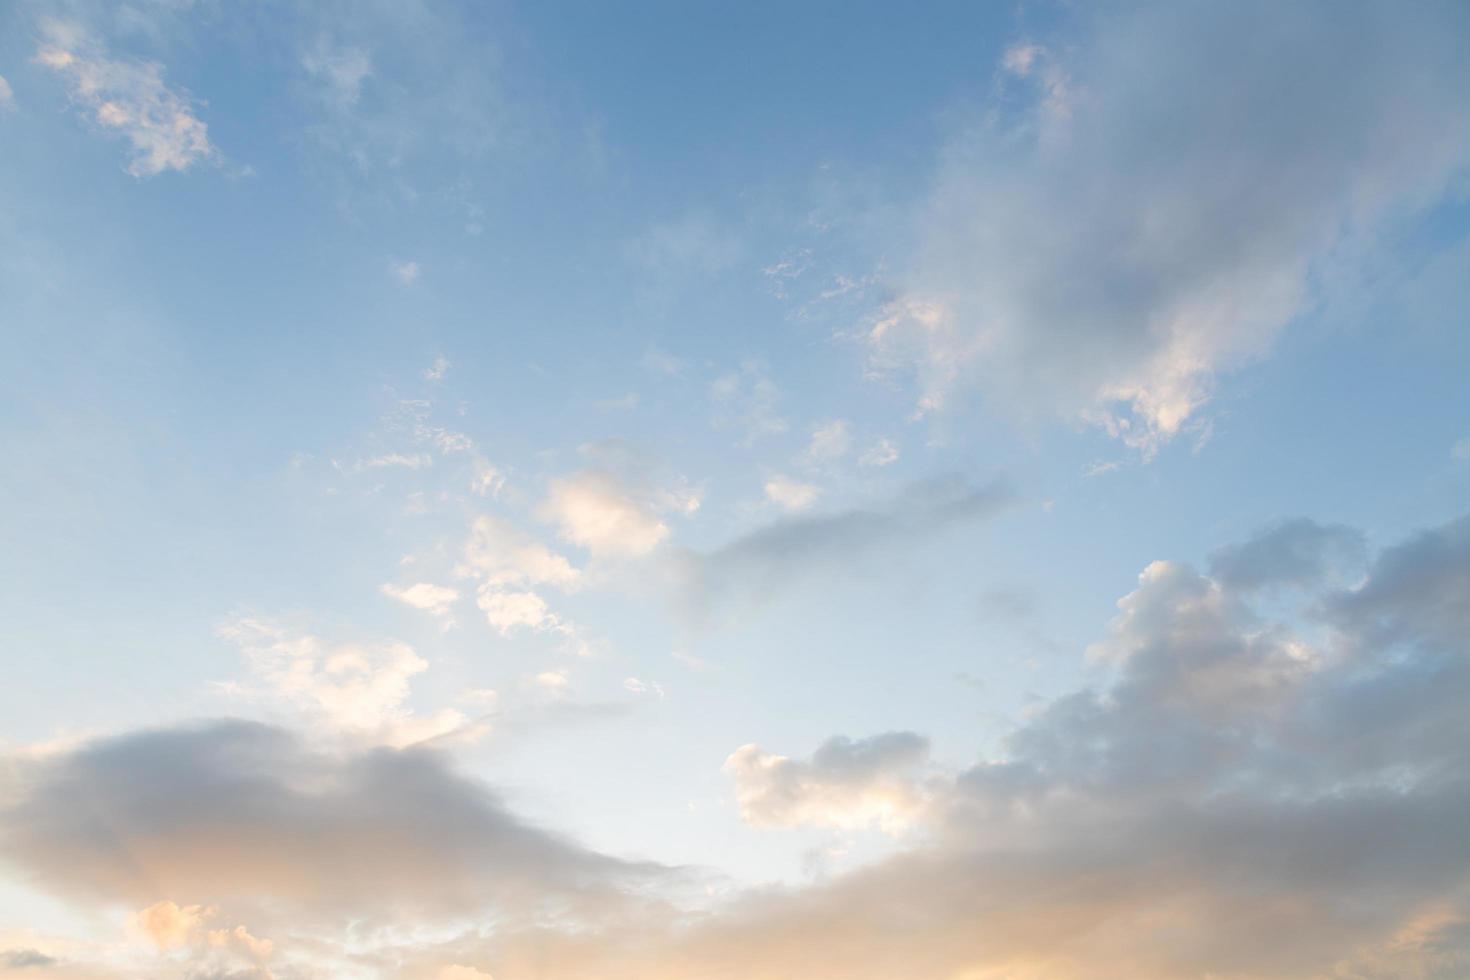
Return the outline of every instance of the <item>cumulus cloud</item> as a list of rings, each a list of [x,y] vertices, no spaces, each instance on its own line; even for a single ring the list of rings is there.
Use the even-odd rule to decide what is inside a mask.
[[[220,635],[238,645],[258,683],[251,685],[232,683],[220,685],[226,692],[285,707],[331,734],[401,746],[454,734],[469,736],[479,732],[460,712],[447,708],[429,715],[417,715],[407,705],[411,679],[428,668],[428,663],[406,644],[396,642],[332,644],[312,634],[292,630],[268,620],[247,617],[228,621],[219,628]]]
[[[426,583],[418,583],[405,587],[397,586],[391,583],[386,583],[380,587],[380,591],[384,594],[414,608],[425,611],[437,616],[447,615],[451,610],[453,605],[459,598],[459,592],[453,588]]]
[[[1361,531],[1344,525],[1322,525],[1305,518],[1296,518],[1270,526],[1248,541],[1217,550],[1210,557],[1210,574],[1226,585],[1243,590],[1285,585],[1303,588],[1319,585],[1341,570],[1361,568],[1367,557],[1367,542]]]
[[[820,489],[812,484],[796,480],[778,473],[766,481],[764,488],[766,498],[786,510],[791,511],[805,510],[814,504],[820,495]]]
[[[128,140],[134,152],[127,171],[135,177],[155,176],[167,170],[182,171],[200,161],[217,158],[217,151],[208,138],[207,125],[195,115],[195,104],[189,96],[165,85],[163,66],[153,62],[110,58],[102,44],[77,25],[59,20],[45,20],[41,26],[42,42],[35,55],[35,61],[65,77],[71,102],[89,112],[94,122],[105,130],[117,132]]]
[[[809,761],[796,760],[764,751],[757,744],[744,745],[729,756],[723,768],[736,782],[736,798],[742,818],[755,826],[823,826],[853,829],[876,824],[889,833],[901,833],[922,813],[927,801],[914,771],[926,761],[930,743],[911,732],[895,732],[858,740],[835,736],[819,746]]]
[[[552,481],[546,498],[538,509],[538,517],[555,526],[561,539],[584,548],[597,557],[628,558],[645,555],[660,545],[670,534],[664,515],[693,515],[702,503],[700,494],[680,480],[660,479],[658,467],[629,445],[615,440],[581,446],[581,453],[598,465]]]
[[[143,919],[163,945],[180,944],[218,913],[279,917],[294,927],[309,923],[346,924],[351,917],[397,924],[425,914],[450,922],[496,911],[510,919],[532,915],[547,903],[589,913],[621,887],[659,873],[653,866],[629,864],[585,850],[511,816],[490,789],[457,773],[442,756],[424,749],[323,752],[282,729],[243,722],[225,721],[103,738],[66,753],[12,767],[7,806],[0,813],[0,855],[41,888],[90,904],[151,903]],[[248,945],[244,935],[226,929],[219,942]]]
[[[757,529],[711,552],[683,552],[674,562],[680,605],[696,621],[736,604],[764,602],[787,587],[822,572],[845,569],[880,549],[907,549],[949,529],[994,515],[1015,498],[1008,486],[1000,481],[976,487],[957,479],[942,479],[917,485],[871,509],[787,517]]]
[[[921,411],[941,407],[957,389],[975,386],[989,403],[1033,415],[1061,414],[1095,423],[1147,455],[1196,422],[1219,373],[1265,351],[1280,329],[1313,305],[1326,267],[1370,248],[1380,230],[1440,199],[1470,158],[1470,112],[1461,96],[1470,74],[1455,42],[1470,26],[1462,5],[1429,3],[1402,9],[1322,3],[1297,4],[1286,17],[1275,3],[1243,3],[1201,9],[1160,2],[1083,11],[1062,29],[1062,43],[1027,42],[1006,52],[1003,93],[985,125],[956,139],[945,156],[905,288],[870,323],[866,336],[876,372],[913,371],[919,380]]]

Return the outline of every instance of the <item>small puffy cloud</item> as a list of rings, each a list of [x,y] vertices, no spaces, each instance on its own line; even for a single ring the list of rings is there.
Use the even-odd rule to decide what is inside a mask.
[[[652,694],[662,701],[665,697],[664,687],[655,682],[647,682],[635,677],[627,677],[623,683],[624,689],[633,694],[642,696],[643,695]]]
[[[764,486],[764,491],[767,499],[788,511],[796,511],[805,510],[815,503],[820,494],[819,488],[814,485],[777,474],[767,480]]]
[[[852,439],[850,424],[846,420],[838,419],[819,424],[813,428],[806,453],[808,461],[818,464],[833,462],[845,456],[851,451]]]
[[[1367,559],[1367,542],[1361,531],[1342,525],[1321,525],[1304,517],[1280,522],[1264,529],[1247,541],[1217,550],[1210,557],[1210,574],[1225,585],[1241,590],[1259,589],[1277,585],[1305,588],[1318,585],[1330,579],[1335,572],[1362,567]]]
[[[135,921],[139,929],[160,949],[171,949],[188,944],[204,927],[206,921],[218,914],[216,909],[197,905],[181,906],[170,900],[162,900],[138,912]]]
[[[855,829],[876,824],[889,834],[901,833],[920,817],[928,802],[916,774],[928,757],[929,741],[911,732],[895,732],[857,740],[836,736],[820,745],[810,760],[796,760],[764,751],[756,744],[745,745],[730,755],[723,766],[736,782],[736,797],[742,818],[753,825],[770,827],[819,826]]]
[[[466,717],[450,708],[422,717],[407,707],[411,679],[429,667],[409,645],[395,642],[372,644],[331,644],[309,633],[294,632],[267,620],[241,617],[222,624],[218,633],[238,646],[257,679],[257,685],[228,684],[220,686],[230,693],[284,706],[300,713],[325,732],[362,740],[402,746],[455,733],[469,734]]]
[[[442,356],[437,356],[434,360],[430,367],[425,369],[422,373],[423,379],[430,382],[437,382],[443,380],[451,365],[449,361]]]
[[[470,488],[472,492],[479,496],[497,497],[505,486],[505,478],[499,469],[482,457],[476,457],[473,466]]]
[[[393,278],[403,285],[407,286],[412,285],[419,279],[421,271],[419,264],[415,261],[406,261],[400,262],[395,260],[389,263],[389,271]]]
[[[881,438],[863,451],[858,460],[861,466],[871,468],[879,468],[889,466],[898,460],[900,454],[898,446],[888,438]]]
[[[1470,461],[1470,437],[1458,439],[1452,446],[1450,452],[1451,458],[1457,461]]]
[[[532,591],[507,591],[488,585],[482,587],[476,603],[484,613],[488,623],[503,635],[508,635],[518,629],[524,628],[538,631],[557,630],[565,628],[556,615],[551,612],[545,600]]]
[[[667,513],[690,515],[700,507],[700,494],[682,485],[660,487],[652,485],[647,474],[616,447],[583,447],[585,452],[610,464],[606,467],[586,470],[550,482],[548,495],[537,511],[541,519],[556,526],[560,537],[597,555],[609,557],[638,557],[650,552],[666,539],[671,531],[661,516]]]
[[[0,76],[0,110],[12,108],[14,104],[13,90],[8,81],[2,76]]]
[[[459,598],[459,592],[453,588],[426,583],[418,583],[405,587],[396,586],[390,583],[379,587],[382,593],[405,604],[438,616],[447,615],[451,610],[452,606]]]
[[[102,45],[75,24],[48,19],[42,23],[42,43],[35,54],[35,61],[65,77],[71,101],[87,111],[102,129],[122,134],[134,149],[128,172],[136,177],[154,176],[168,170],[183,171],[199,161],[217,158],[217,152],[208,137],[206,124],[195,115],[192,99],[164,84],[162,66],[153,62],[110,58]]]
[[[566,670],[555,670],[538,673],[532,680],[539,687],[552,692],[562,692],[568,687],[569,679]]]
[[[474,520],[461,567],[462,573],[482,579],[487,584],[498,587],[549,585],[565,590],[576,589],[581,583],[583,574],[563,556],[551,550],[503,519],[482,515]]]

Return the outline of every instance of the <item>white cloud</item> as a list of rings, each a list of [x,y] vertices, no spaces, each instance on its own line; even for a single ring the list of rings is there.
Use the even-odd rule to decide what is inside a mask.
[[[134,920],[136,925],[159,949],[166,950],[186,945],[203,929],[206,922],[217,914],[217,909],[198,905],[181,906],[170,900],[162,900],[136,913]]]
[[[437,356],[429,368],[425,369],[422,373],[423,379],[430,382],[437,382],[442,380],[445,376],[451,364],[444,356]]]
[[[900,453],[897,444],[886,438],[881,438],[865,450],[859,457],[859,464],[864,467],[877,468],[889,466],[898,460]]]
[[[390,262],[389,269],[390,274],[402,284],[406,286],[412,285],[419,279],[421,271],[419,264],[415,261],[398,262],[397,260]]]
[[[1450,453],[1452,459],[1459,461],[1465,461],[1470,460],[1470,437],[1458,439],[1452,446]]]
[[[2,76],[0,76],[0,109],[5,109],[12,108],[14,104],[13,90],[8,81]]]
[[[624,689],[635,695],[653,694],[660,700],[665,699],[665,692],[662,686],[655,682],[646,682],[636,677],[627,677],[623,683]]]
[[[813,427],[806,454],[808,461],[819,464],[833,462],[845,456],[851,451],[852,441],[850,425],[846,420],[836,419]]]
[[[489,585],[500,587],[535,585],[550,585],[565,590],[576,589],[581,583],[583,574],[563,556],[549,549],[503,519],[482,515],[473,521],[470,537],[465,547],[462,572],[481,579]]]
[[[766,498],[789,511],[798,511],[807,509],[816,501],[820,494],[819,488],[811,484],[798,481],[778,474],[767,480],[764,486]]]
[[[537,513],[543,519],[556,525],[561,538],[599,555],[635,557],[649,553],[669,535],[669,528],[659,516],[655,501],[629,487],[613,473],[602,470],[587,470],[564,479],[552,480],[548,496]],[[698,497],[686,497],[675,503],[687,512],[698,507]]]
[[[485,613],[487,621],[503,635],[508,635],[521,627],[539,631],[563,629],[563,625],[555,615],[551,613],[545,600],[532,591],[506,591],[490,585],[481,587],[477,602],[480,609]]]
[[[470,488],[473,493],[480,496],[498,497],[505,485],[505,478],[498,468],[482,457],[476,457],[474,465]]]
[[[822,743],[808,762],[766,752],[754,744],[743,746],[728,757],[723,768],[735,779],[737,800],[742,818],[755,826],[820,826],[854,829],[876,825],[889,834],[900,834],[921,817],[928,803],[916,771],[927,761],[928,740],[909,732],[896,732],[859,740],[837,737]]]
[[[195,115],[192,99],[164,84],[162,66],[153,62],[109,58],[101,44],[72,23],[49,19],[42,23],[42,43],[35,56],[35,61],[67,79],[71,101],[89,111],[97,125],[125,136],[133,148],[133,157],[127,169],[135,177],[153,176],[168,170],[183,171],[199,161],[217,158],[218,154],[208,137],[206,124]]]
[[[452,588],[426,583],[417,583],[407,587],[401,587],[389,583],[381,586],[382,593],[403,603],[438,616],[447,615],[451,610],[452,606],[459,598],[459,592]]]
[[[398,747],[452,734],[471,738],[477,733],[460,712],[448,708],[423,717],[407,708],[411,679],[428,668],[428,663],[406,644],[395,642],[372,644],[330,644],[311,634],[292,632],[275,623],[262,619],[240,618],[223,623],[218,633],[238,646],[261,686],[255,687],[233,683],[219,685],[225,692],[281,704],[298,712],[324,732]]]
[[[1062,416],[1096,425],[1145,455],[1198,424],[1219,374],[1265,352],[1281,329],[1312,307],[1387,228],[1443,198],[1453,178],[1470,160],[1470,106],[1458,95],[1470,85],[1470,65],[1450,41],[1467,27],[1454,5],[1395,8],[1308,5],[1285,17],[1270,3],[1239,3],[1183,12],[1174,4],[1142,4],[1079,15],[1065,46],[1027,42],[1005,54],[1003,83],[1026,91],[949,146],[922,221],[925,236],[894,299],[872,318],[865,336],[875,373],[912,372],[918,380],[920,413],[937,410],[973,387],[987,403],[1030,417]]]

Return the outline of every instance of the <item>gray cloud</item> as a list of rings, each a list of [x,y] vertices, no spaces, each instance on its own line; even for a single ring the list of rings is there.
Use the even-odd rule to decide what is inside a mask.
[[[1275,523],[1247,541],[1217,550],[1209,557],[1211,577],[1239,591],[1282,585],[1303,588],[1321,584],[1339,569],[1361,567],[1367,557],[1367,543],[1362,531],[1342,525],[1321,525],[1304,517]]]
[[[740,604],[758,604],[813,576],[842,570],[879,552],[909,549],[948,530],[992,516],[1016,499],[1008,483],[999,480],[977,487],[955,477],[920,484],[872,509],[787,518],[771,523],[709,553],[684,552],[677,564],[679,596],[683,609],[695,622]]]
[[[56,959],[33,949],[8,949],[0,952],[0,966],[7,970],[22,970],[27,968],[52,966],[58,963]]]
[[[39,887],[90,903],[146,905],[160,899],[224,907],[256,924],[255,907],[290,912],[294,922],[347,916],[428,914],[451,918],[479,914],[494,906],[503,915],[531,914],[546,903],[589,910],[622,887],[656,877],[659,869],[600,856],[515,818],[488,788],[457,774],[443,757],[427,749],[385,749],[331,755],[315,750],[284,730],[246,722],[224,721],[103,738],[61,755],[17,766],[10,802],[0,813],[0,855]]]
[[[689,927],[543,946],[519,936],[501,946],[495,968],[528,977],[689,975],[704,978],[855,980],[1004,976],[1013,980],[1225,976],[1242,979],[1453,980],[1470,970],[1470,741],[1470,632],[1449,629],[1466,610],[1470,518],[1426,531],[1378,555],[1357,589],[1321,587],[1302,601],[1326,629],[1305,636],[1251,605],[1254,597],[1175,562],[1148,566],[1094,653],[1116,665],[1111,682],[1058,698],[1012,732],[1002,754],[929,789],[929,831],[892,858],[816,887],[754,894]],[[923,744],[917,736],[882,736],[870,741],[833,741],[822,765],[761,754],[757,774],[871,773],[885,769],[891,739]],[[1299,557],[1289,550],[1255,569],[1272,579],[1290,575]],[[550,949],[552,958],[533,963],[530,951]]]

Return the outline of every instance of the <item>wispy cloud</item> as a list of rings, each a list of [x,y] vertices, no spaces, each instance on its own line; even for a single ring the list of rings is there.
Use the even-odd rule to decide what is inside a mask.
[[[35,61],[65,77],[72,102],[86,110],[101,129],[124,135],[134,150],[127,171],[135,177],[154,176],[169,170],[184,171],[196,163],[219,158],[208,136],[208,127],[195,113],[195,103],[188,95],[165,84],[163,67],[155,62],[110,57],[103,45],[78,25],[58,20],[45,20],[42,25],[43,42],[36,52]]]

